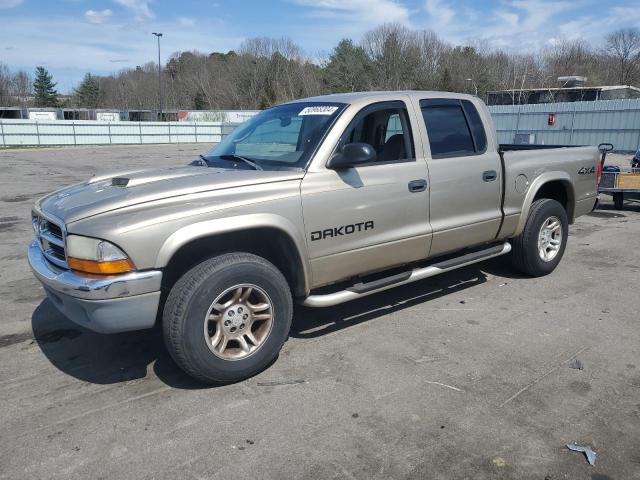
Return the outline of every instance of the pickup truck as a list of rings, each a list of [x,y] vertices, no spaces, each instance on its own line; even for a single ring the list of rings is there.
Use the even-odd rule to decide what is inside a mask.
[[[209,152],[187,166],[101,175],[38,199],[31,214],[35,237],[28,251],[29,263],[53,304],[71,320],[91,330],[105,333],[150,328],[159,323],[170,355],[186,373],[205,383],[236,382],[258,373],[273,361],[289,335],[294,300],[308,307],[332,306],[508,253],[515,268],[533,277],[551,273],[561,260],[568,239],[568,224],[596,207],[598,151],[596,147],[558,148],[499,145],[489,112],[478,97],[453,93],[408,91],[337,94],[297,100],[266,109],[236,129]]]

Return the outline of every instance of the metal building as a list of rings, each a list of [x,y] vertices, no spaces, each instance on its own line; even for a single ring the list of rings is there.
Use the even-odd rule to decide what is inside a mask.
[[[605,100],[586,102],[572,102],[541,104],[509,105],[500,105],[488,106],[498,133],[499,143],[545,144],[564,145],[597,145],[605,142],[613,144],[616,151],[628,152],[635,151],[640,147],[640,99],[629,99],[627,100]]]

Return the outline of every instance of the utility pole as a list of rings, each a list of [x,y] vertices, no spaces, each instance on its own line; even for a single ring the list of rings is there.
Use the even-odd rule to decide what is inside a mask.
[[[162,121],[163,106],[162,91],[161,63],[160,48],[160,38],[164,35],[159,32],[152,32],[153,35],[157,37],[158,55],[158,76],[159,80],[158,81],[159,103],[159,120]]]

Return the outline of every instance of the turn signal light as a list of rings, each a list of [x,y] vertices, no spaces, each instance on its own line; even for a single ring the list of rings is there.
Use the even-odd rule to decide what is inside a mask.
[[[71,269],[77,271],[87,273],[103,275],[109,275],[127,273],[135,270],[135,265],[128,259],[109,261],[98,261],[74,258],[75,257],[67,257],[67,263]]]

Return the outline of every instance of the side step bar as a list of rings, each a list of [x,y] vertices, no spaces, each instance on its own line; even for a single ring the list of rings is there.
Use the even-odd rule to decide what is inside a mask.
[[[302,301],[302,305],[310,307],[328,307],[364,297],[385,290],[434,276],[508,253],[512,250],[509,242],[504,243],[439,262],[434,264],[370,282],[356,284],[344,290],[324,295],[311,295]]]

